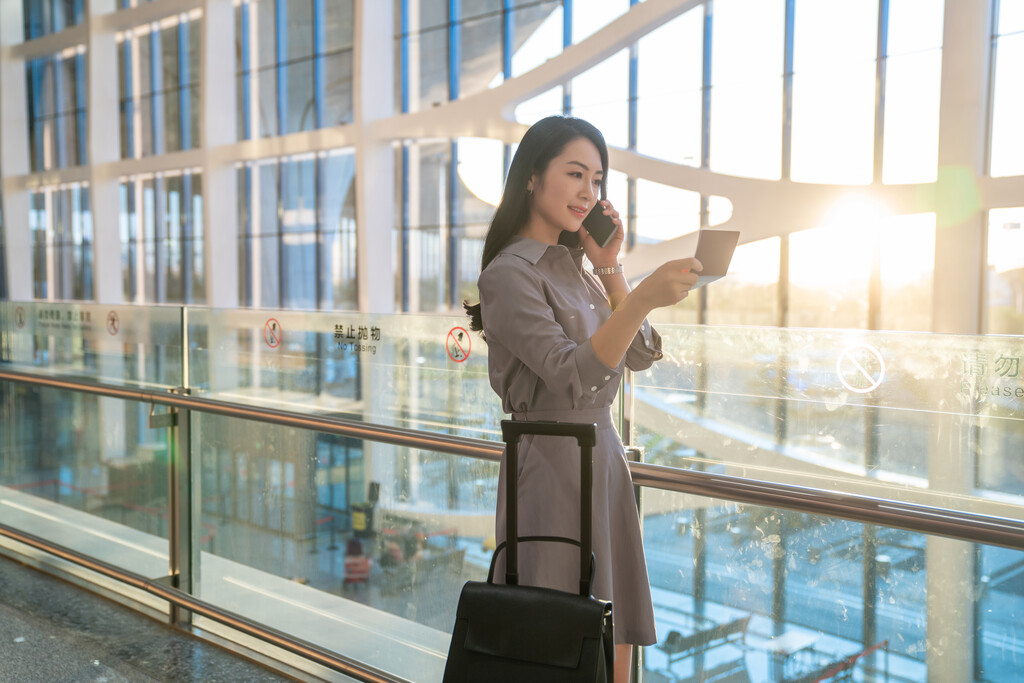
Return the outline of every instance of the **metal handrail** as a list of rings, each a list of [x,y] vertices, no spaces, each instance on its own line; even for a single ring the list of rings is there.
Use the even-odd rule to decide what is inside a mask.
[[[40,376],[23,372],[0,370],[0,381],[12,381],[33,385],[178,408],[229,417],[304,429],[384,443],[498,461],[502,452],[502,445],[492,441],[445,435],[324,416],[310,415],[174,393],[167,389],[158,390],[126,387],[89,381],[67,376]]]
[[[833,516],[858,522],[893,527],[968,541],[1024,550],[1024,521],[897,501],[889,499],[643,463],[630,462],[633,484],[725,500]],[[172,393],[168,390],[135,389],[59,376],[42,377],[28,373],[1,370],[0,380],[148,403],[249,420],[494,461],[500,460],[503,444],[491,441],[444,435],[328,417],[315,416]],[[403,680],[341,657],[316,645],[209,604],[176,589],[7,526],[0,524],[0,534],[57,556],[160,597],[170,603],[209,618],[346,675],[371,683],[407,683]]]
[[[345,658],[337,653],[193,597],[158,580],[151,579],[0,523],[0,534],[21,543],[56,556],[100,574],[151,594],[168,602],[220,623],[333,670],[367,683],[411,683],[406,679],[387,674],[357,661]]]
[[[630,463],[633,484],[637,485],[744,503],[830,516],[867,524],[893,527],[961,540],[1024,550],[1024,521],[863,495],[761,480],[753,480],[735,476],[675,468],[645,463]]]
[[[637,485],[698,495],[731,501],[827,515],[863,523],[888,526],[961,540],[1024,550],[1024,521],[857,494],[643,463],[629,462],[633,483]],[[500,442],[446,435],[330,417],[310,415],[153,390],[128,388],[63,376],[42,377],[29,373],[0,370],[0,381],[11,381],[175,407],[202,412],[317,431],[373,441],[499,462],[504,447]]]

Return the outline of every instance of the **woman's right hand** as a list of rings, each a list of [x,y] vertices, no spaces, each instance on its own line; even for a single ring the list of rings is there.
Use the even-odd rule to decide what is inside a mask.
[[[638,296],[648,310],[673,305],[683,300],[698,281],[697,273],[702,270],[702,265],[695,257],[690,257],[666,262],[645,278],[638,285],[631,295]]]

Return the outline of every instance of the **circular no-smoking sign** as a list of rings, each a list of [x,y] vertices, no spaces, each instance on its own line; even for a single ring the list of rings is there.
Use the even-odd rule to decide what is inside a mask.
[[[885,376],[885,363],[880,351],[869,344],[857,344],[847,348],[838,356],[836,368],[839,378],[844,387],[850,391],[862,394],[869,393],[880,386]]]
[[[469,357],[471,349],[471,339],[469,334],[464,328],[456,327],[450,330],[447,336],[446,345],[446,349],[449,356],[453,361],[459,363],[463,362]]]
[[[275,318],[269,318],[265,324],[264,333],[264,337],[267,345],[271,348],[276,348],[281,344],[282,330],[280,324]]]

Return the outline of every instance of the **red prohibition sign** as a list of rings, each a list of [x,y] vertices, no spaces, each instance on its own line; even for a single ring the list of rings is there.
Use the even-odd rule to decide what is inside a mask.
[[[463,362],[469,357],[471,349],[471,339],[469,334],[464,328],[456,327],[449,331],[446,342],[446,350],[450,358],[455,362],[459,363]]]
[[[264,333],[264,337],[267,344],[270,348],[276,348],[281,344],[282,329],[280,323],[274,318],[269,318],[265,324]]]

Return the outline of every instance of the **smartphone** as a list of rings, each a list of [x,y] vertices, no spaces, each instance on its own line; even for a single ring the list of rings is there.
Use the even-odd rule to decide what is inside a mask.
[[[613,221],[611,217],[603,213],[605,207],[601,204],[596,204],[583,221],[583,225],[589,234],[601,248],[605,247],[616,233],[618,227]]]

